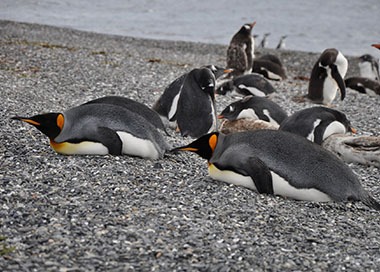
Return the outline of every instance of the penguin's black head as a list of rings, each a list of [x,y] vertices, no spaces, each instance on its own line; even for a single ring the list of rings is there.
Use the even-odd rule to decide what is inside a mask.
[[[240,112],[245,108],[247,103],[253,96],[251,95],[249,95],[238,101],[234,102],[229,105],[222,111],[220,115],[218,115],[218,119],[222,119],[225,118],[231,121],[234,120],[236,120]]]
[[[218,132],[214,132],[202,136],[188,145],[180,147],[175,148],[171,150],[172,152],[181,151],[189,151],[197,153],[200,156],[205,159],[210,160],[216,147],[218,140],[219,134]]]
[[[243,25],[239,31],[238,33],[240,34],[247,35],[251,35],[251,32],[256,23],[256,21],[252,22],[254,23],[248,23]]]
[[[53,139],[57,137],[60,133],[63,127],[64,123],[64,118],[63,114],[59,113],[47,113],[45,114],[37,115],[30,117],[20,117],[18,116],[10,118],[14,120],[19,120],[30,124],[34,126],[44,134],[50,138],[51,139]]]
[[[203,91],[207,93],[214,99],[215,81],[215,77],[211,70],[207,68],[196,69],[195,77],[197,81],[199,86]]]
[[[330,64],[334,64],[339,53],[340,52],[336,49],[334,48],[330,48],[328,49],[327,49],[322,53],[320,57],[320,61],[319,61],[321,66],[326,67],[332,65]]]
[[[362,62],[372,62],[376,59],[371,55],[369,54],[365,54],[361,56],[360,55],[359,60]]]
[[[354,133],[358,132],[357,131],[351,124],[347,117],[344,113],[337,110],[332,109],[328,108],[325,108],[329,111],[335,116],[336,121],[340,122],[342,124],[346,127],[347,131]]]
[[[225,95],[229,92],[232,92],[234,88],[234,85],[232,80],[231,80],[229,81],[228,81],[221,86],[217,89],[216,89],[215,93],[221,95]]]

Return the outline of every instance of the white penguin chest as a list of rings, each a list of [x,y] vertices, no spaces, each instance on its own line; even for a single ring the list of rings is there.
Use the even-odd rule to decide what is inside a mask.
[[[152,141],[145,139],[138,138],[128,133],[118,131],[117,133],[120,138],[122,142],[122,153],[125,154],[133,156],[138,156],[144,158],[157,159],[161,156],[160,155]]]
[[[261,97],[265,97],[267,95],[264,92],[255,87],[249,86],[247,86],[243,84],[239,84],[237,87],[242,90],[246,90],[250,92],[252,95]]]

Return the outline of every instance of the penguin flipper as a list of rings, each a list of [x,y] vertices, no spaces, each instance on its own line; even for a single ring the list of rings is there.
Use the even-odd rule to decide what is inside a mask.
[[[332,77],[336,82],[340,90],[341,94],[341,100],[344,100],[346,94],[346,90],[345,83],[338,70],[336,65],[335,64],[331,64],[333,65],[330,65],[331,71],[331,75]]]
[[[97,130],[97,135],[96,140],[98,141],[108,148],[109,152],[109,154],[114,155],[121,155],[122,153],[122,145],[123,145],[121,140],[117,133],[113,130],[109,128],[105,127],[98,127]]]

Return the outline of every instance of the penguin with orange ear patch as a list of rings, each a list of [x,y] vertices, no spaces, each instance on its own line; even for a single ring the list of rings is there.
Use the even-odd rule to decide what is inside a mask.
[[[16,116],[11,119],[23,121],[32,125],[49,137],[51,146],[56,152],[67,155],[80,154],[92,154],[103,155],[107,154],[118,155],[125,154],[144,158],[153,159],[161,158],[169,147],[162,136],[153,125],[141,116],[123,107],[109,104],[104,104],[100,107],[96,104],[84,104],[70,109],[62,113],[49,113],[37,115],[30,117],[24,117]]]
[[[217,132],[206,134],[188,145],[173,149],[173,151],[190,151],[196,153],[208,161],[208,170],[211,177],[217,180],[246,187],[260,193],[281,195],[285,197],[309,201],[360,201],[372,208],[380,210],[380,205],[361,185],[357,177],[347,165],[330,152],[298,135],[283,131],[273,130],[260,130],[234,133],[226,135]]]

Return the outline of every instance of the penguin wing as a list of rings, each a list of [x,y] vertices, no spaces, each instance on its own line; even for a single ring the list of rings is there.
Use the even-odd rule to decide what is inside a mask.
[[[273,190],[272,177],[269,169],[265,163],[256,156],[252,156],[242,155],[241,152],[237,153],[236,150],[232,149],[231,152],[224,152],[221,157],[217,159],[214,163],[213,160],[209,161],[221,170],[229,170],[240,174],[246,176],[250,176],[252,179],[258,192],[260,193],[273,194]]]
[[[330,66],[331,70],[331,75],[332,77],[336,82],[340,90],[341,94],[341,100],[344,100],[346,94],[346,90],[344,81],[338,70],[337,66],[335,64],[331,64]]]
[[[247,70],[248,62],[248,61],[246,53],[243,47],[239,45],[230,45],[227,51],[227,66],[228,68],[232,68],[239,71],[245,71],[246,68]]]
[[[121,155],[122,153],[122,142],[120,138],[115,131],[109,128],[105,127],[98,127],[96,132],[97,133],[92,136],[88,138],[93,138],[92,140],[98,141],[108,148],[109,153],[112,155]]]

